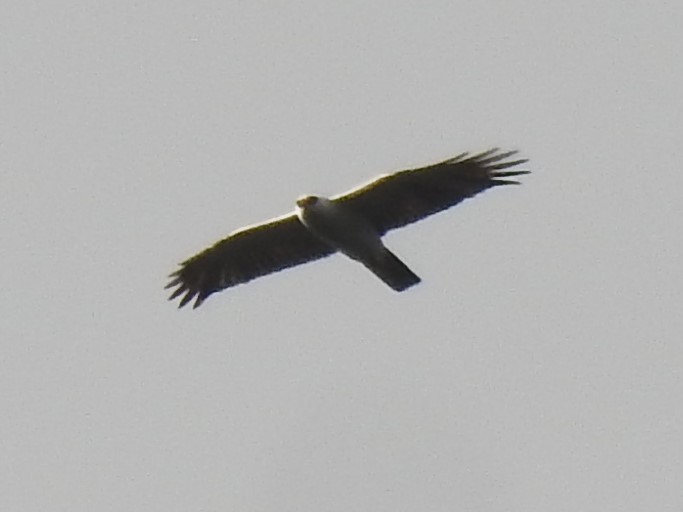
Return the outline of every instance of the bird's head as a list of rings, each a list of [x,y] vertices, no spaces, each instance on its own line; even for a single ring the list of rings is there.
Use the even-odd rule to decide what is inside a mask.
[[[316,196],[302,196],[296,200],[296,205],[300,208],[306,208],[314,205],[318,202],[319,198]]]

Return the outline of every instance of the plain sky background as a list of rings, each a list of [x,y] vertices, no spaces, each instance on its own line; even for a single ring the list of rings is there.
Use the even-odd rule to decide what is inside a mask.
[[[0,23],[0,273],[0,509],[4,511],[496,511],[683,511],[683,321],[682,236],[683,4],[677,1],[238,1],[21,1],[4,2]],[[386,243],[424,279],[420,286],[396,295],[361,266],[338,256],[264,278],[211,297],[199,310],[177,310],[162,288],[177,263],[238,228],[289,211],[301,193],[336,194],[383,172],[428,164],[459,153],[493,148],[520,149],[532,172],[521,187],[500,188],[386,238]]]

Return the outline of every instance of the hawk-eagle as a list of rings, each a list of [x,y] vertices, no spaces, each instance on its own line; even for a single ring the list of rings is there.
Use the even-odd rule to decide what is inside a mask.
[[[340,252],[361,263],[394,290],[402,291],[418,283],[421,279],[384,245],[381,238],[390,230],[401,227],[448,208],[491,187],[520,183],[508,178],[529,173],[525,170],[505,170],[528,161],[524,159],[513,159],[517,152],[493,149],[472,156],[465,153],[433,165],[383,175],[364,185],[330,199],[316,196],[305,196],[297,199],[295,211],[233,232],[228,237],[181,263],[180,268],[171,274],[167,288],[176,287],[169,299],[181,296],[180,308],[196,297],[193,307],[197,307],[213,293],[283,269],[318,259]]]

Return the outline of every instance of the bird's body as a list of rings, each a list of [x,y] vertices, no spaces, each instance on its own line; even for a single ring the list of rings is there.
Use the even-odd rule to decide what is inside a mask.
[[[320,239],[353,259],[361,261],[379,252],[383,247],[381,238],[376,229],[364,218],[354,211],[326,198],[315,196],[306,196],[297,200],[296,213],[298,218],[307,229]]]
[[[317,196],[306,196],[297,200],[295,212],[234,232],[222,241],[181,263],[181,268],[172,274],[167,288],[176,287],[170,299],[183,295],[180,307],[196,297],[194,307],[198,306],[212,293],[276,271],[340,252],[360,262],[397,292],[419,283],[420,278],[383,245],[382,236],[387,232],[448,208],[491,187],[519,183],[504,178],[525,174],[529,171],[502,171],[527,161],[507,159],[516,153],[491,150],[471,157],[464,154],[433,165],[382,176],[365,185],[329,199]]]
[[[377,230],[367,219],[354,210],[329,199],[316,196],[305,196],[297,201],[296,215],[304,226],[320,239],[352,259],[360,262],[396,291],[401,291],[421,281],[416,275],[399,259],[385,247]]]

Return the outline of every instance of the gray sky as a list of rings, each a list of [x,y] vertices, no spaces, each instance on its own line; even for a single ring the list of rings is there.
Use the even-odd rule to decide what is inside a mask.
[[[0,20],[0,209],[2,281],[0,336],[0,509],[10,511],[454,511],[680,511],[683,507],[683,384],[681,242],[681,185],[683,9],[679,2],[625,1],[557,2],[538,1],[346,2],[95,2],[9,1]],[[397,295],[358,265],[339,256],[261,279],[212,297],[200,310],[177,310],[161,289],[177,263],[238,227],[287,212],[301,193],[335,194],[383,172],[435,162],[463,151],[493,147],[520,149],[532,162],[523,187],[494,190],[455,209],[388,236],[385,242],[423,278],[422,285]]]

